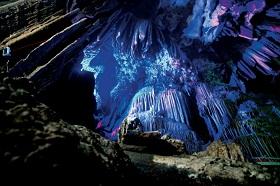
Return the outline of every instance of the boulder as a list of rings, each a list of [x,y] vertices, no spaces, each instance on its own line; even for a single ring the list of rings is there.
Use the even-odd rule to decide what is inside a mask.
[[[37,102],[35,98],[31,96],[29,90],[23,90],[24,82],[28,85],[28,80],[22,79],[20,84],[15,80],[7,78],[2,82],[0,82],[0,170],[11,176],[16,177],[23,174],[31,178],[38,174],[43,177],[50,174],[50,179],[54,177],[64,178],[63,175],[67,175],[67,180],[75,179],[80,175],[85,176],[84,180],[90,180],[100,184],[106,182],[104,177],[116,180],[121,180],[128,176],[133,170],[129,159],[123,152],[117,143],[112,142],[104,138],[83,126],[71,125],[61,120],[59,116],[44,104]],[[88,173],[91,177],[85,177]],[[69,175],[75,175],[75,177],[69,177]]]
[[[126,118],[119,132],[119,144],[120,142],[122,148],[126,150],[134,151],[139,152],[143,152],[159,154],[163,155],[167,155],[182,154],[186,153],[185,143],[181,141],[176,139],[172,139],[170,136],[166,135],[162,136],[162,135],[159,131],[155,131],[143,132],[142,130],[142,126],[141,121],[137,118],[133,117],[130,117]]]
[[[242,152],[241,147],[241,146],[235,143],[228,144],[224,144],[221,140],[214,142],[207,147],[207,150],[199,153],[197,153],[201,156],[209,156],[221,158],[226,159],[241,161],[245,162],[246,160],[246,159]]]

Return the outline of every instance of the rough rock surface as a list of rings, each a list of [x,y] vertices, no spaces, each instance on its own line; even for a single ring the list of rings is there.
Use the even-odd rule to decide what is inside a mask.
[[[99,135],[84,127],[75,125],[71,125],[59,119],[59,117],[45,105],[37,102],[25,89],[30,85],[26,79],[16,80],[6,78],[0,84],[0,165],[1,172],[11,170],[12,174],[19,173],[23,174],[27,171],[45,171],[54,175],[63,175],[63,173],[71,173],[77,175],[84,173],[91,174],[91,179],[95,178],[95,183],[104,183],[103,177],[119,180],[123,179],[130,170],[131,173],[131,165],[129,159],[120,148],[118,144],[108,141]]]
[[[124,122],[119,132],[119,141],[122,145],[120,146],[124,149],[139,152],[153,153],[158,154],[165,155],[182,154],[186,153],[186,150],[184,142],[174,139],[167,135],[162,136],[161,132],[156,131],[148,132],[143,132],[142,129],[140,120],[137,118],[127,118]]]
[[[207,150],[199,153],[197,153],[201,156],[210,156],[220,158],[233,160],[240,161],[246,161],[246,160],[241,150],[241,149],[240,145],[236,144],[237,143],[225,144],[220,140],[216,142],[214,142],[207,147]]]
[[[143,175],[142,175],[146,180],[150,180],[150,183],[161,183],[165,185],[182,185],[203,185],[272,185],[280,183],[279,182],[278,174],[280,169],[269,172],[267,168],[244,162],[206,156],[202,157],[194,156],[177,157],[173,156],[163,156],[131,152],[126,151],[132,161],[137,167]]]
[[[26,0],[24,1],[17,1],[13,3],[0,7],[0,19],[1,21],[0,26],[0,30],[1,34],[0,39],[1,40],[7,37],[20,29],[22,29],[27,26],[30,26],[37,23],[41,22],[47,18],[53,15],[64,8],[64,4],[66,3],[66,0],[62,0],[58,1],[54,0],[45,1],[31,0]]]
[[[145,152],[158,154],[163,155],[175,155],[187,153],[186,152],[184,143],[178,140],[170,140],[161,139],[161,134],[157,132],[142,132],[144,133],[138,132],[130,132],[122,136],[123,137],[121,143],[123,148],[126,149],[135,149],[135,151]],[[138,146],[139,147],[140,145],[140,148],[134,148]],[[131,146],[126,146],[126,145],[130,145]]]
[[[171,138],[171,137],[167,135],[163,135],[161,138],[161,140],[167,141],[170,145],[174,147],[179,154],[183,154],[186,153],[186,148],[184,142],[180,140]]]

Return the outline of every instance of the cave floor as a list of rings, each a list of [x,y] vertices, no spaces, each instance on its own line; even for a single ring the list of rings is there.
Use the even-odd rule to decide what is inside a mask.
[[[263,171],[268,171],[268,167],[256,166],[255,164],[233,160],[229,160],[210,156],[201,156],[198,154],[191,155],[169,156],[163,156],[159,155],[136,152],[128,151],[124,151],[129,157],[132,163],[134,164],[145,179],[156,180],[163,182],[168,185],[168,184],[172,185],[172,183],[181,184],[185,183],[194,184],[203,184],[207,183],[210,185],[222,184],[233,185],[241,185],[246,184],[251,185],[259,184],[269,178],[268,174]]]

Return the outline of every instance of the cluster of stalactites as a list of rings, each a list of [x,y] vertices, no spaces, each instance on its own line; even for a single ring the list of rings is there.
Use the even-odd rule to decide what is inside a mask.
[[[206,1],[198,0],[193,7],[193,15],[184,31],[184,36],[188,38],[198,39],[205,43],[209,44],[222,38],[228,37],[229,38],[235,38],[239,37],[250,44],[245,51],[241,51],[242,55],[241,59],[236,62],[239,74],[246,79],[256,79],[256,72],[259,72],[267,76],[273,76],[271,77],[279,76],[279,64],[275,63],[274,60],[280,57],[280,28],[278,24],[280,18],[279,14],[280,8],[280,3],[272,7],[267,7],[266,1],[262,0],[252,0],[245,2],[247,3],[230,0],[222,0],[213,2],[210,0]],[[257,23],[252,23],[253,18],[262,12],[264,21]],[[205,18],[203,22],[202,16]],[[243,23],[239,21],[243,19]]]
[[[201,116],[206,124],[207,127],[210,135],[212,136],[214,140],[218,140],[221,136],[223,133],[225,128],[229,126],[231,117],[230,116],[229,112],[223,100],[219,98],[213,93],[209,89],[206,84],[201,83],[197,85],[195,89],[196,91],[196,99],[200,116]]]
[[[250,100],[244,102],[239,106],[237,114],[237,119],[233,121],[232,125],[226,128],[225,129],[223,134],[221,138],[226,143],[236,142],[240,144],[245,155],[254,161],[264,160],[267,161],[274,161],[280,156],[279,151],[280,153],[279,144],[280,144],[279,137],[270,135],[269,134],[265,135],[261,135],[257,133],[255,129],[255,125],[261,125],[263,124],[256,121],[252,124],[252,120],[256,117],[254,112],[259,109],[257,104]],[[274,112],[276,117],[279,117],[277,108],[273,107],[271,112]]]
[[[145,131],[160,130],[164,134],[168,134],[177,139],[184,141],[189,151],[194,152],[199,149],[203,149],[203,144],[201,142],[197,132],[192,129],[192,119],[188,101],[191,97],[175,89],[167,89],[156,94],[152,87],[147,87],[138,92],[133,99],[130,109],[129,115],[139,118],[143,125],[143,130]],[[219,98],[215,96],[205,84],[198,84],[195,86],[198,111],[206,126],[211,137],[216,140],[220,139],[223,133],[225,128],[229,126],[230,122],[230,115],[223,101]]]
[[[248,158],[253,160],[254,161],[264,160],[269,161],[275,161],[280,156],[279,151],[280,144],[279,137],[267,136],[260,136],[256,134],[252,126],[248,124],[245,124],[237,123],[235,127],[233,126],[226,128],[221,139],[225,142],[228,143],[232,142],[236,142],[240,144],[244,153]]]
[[[182,92],[174,89],[167,89],[156,93],[153,87],[147,87],[140,90],[134,97],[130,108],[129,117],[136,117],[140,119],[143,131],[160,131],[163,135],[167,134],[176,139],[184,141],[189,152],[194,152],[202,149],[201,142],[195,131],[191,128],[190,123],[190,117],[191,117],[188,106],[188,101],[189,97]]]

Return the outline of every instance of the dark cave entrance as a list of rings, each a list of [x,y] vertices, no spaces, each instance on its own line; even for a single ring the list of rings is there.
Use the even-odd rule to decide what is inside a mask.
[[[60,79],[43,91],[38,94],[38,98],[49,106],[59,114],[63,119],[71,124],[82,125],[87,127],[94,130],[96,126],[96,122],[93,115],[96,111],[96,103],[95,98],[93,94],[95,83],[94,76],[90,73],[85,71],[81,71],[81,64],[73,64],[69,63],[64,69]]]

